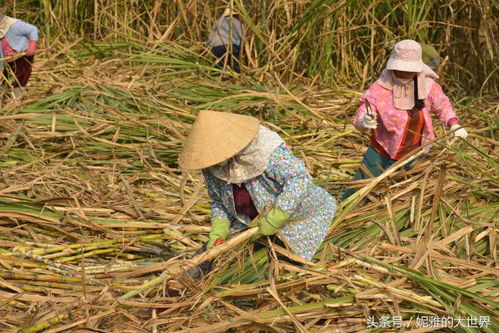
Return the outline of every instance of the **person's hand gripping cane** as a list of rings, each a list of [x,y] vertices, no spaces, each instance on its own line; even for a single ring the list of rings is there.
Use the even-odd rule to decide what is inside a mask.
[[[223,243],[228,236],[230,232],[229,227],[230,229],[230,222],[227,220],[219,218],[215,218],[212,222],[211,229],[209,235],[209,239],[206,245],[207,250],[212,248],[212,247]]]
[[[377,117],[376,113],[372,108],[367,98],[365,100],[366,109],[366,113],[363,118],[362,120],[362,124],[364,128],[376,130],[378,124],[377,121]]]

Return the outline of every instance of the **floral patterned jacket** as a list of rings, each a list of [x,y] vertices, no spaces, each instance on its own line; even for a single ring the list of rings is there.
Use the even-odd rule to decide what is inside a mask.
[[[294,156],[285,144],[281,144],[274,152],[271,157],[264,173],[244,183],[259,213],[265,212],[275,206],[290,214],[290,220],[281,230],[294,253],[310,260],[315,253],[326,236],[329,227],[336,211],[336,200],[323,189],[315,185],[303,162]],[[251,221],[244,217],[237,214],[235,210],[232,185],[213,176],[206,168],[203,173],[211,200],[211,218],[222,218],[231,221],[231,232],[244,230]]]

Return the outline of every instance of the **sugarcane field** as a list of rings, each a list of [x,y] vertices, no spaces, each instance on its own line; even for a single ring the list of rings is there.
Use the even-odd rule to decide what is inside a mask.
[[[324,332],[499,332],[499,271],[498,258],[499,186],[498,1],[489,0],[253,0],[73,0],[0,0],[0,61],[2,68],[0,95],[0,332],[88,332],[190,332]]]

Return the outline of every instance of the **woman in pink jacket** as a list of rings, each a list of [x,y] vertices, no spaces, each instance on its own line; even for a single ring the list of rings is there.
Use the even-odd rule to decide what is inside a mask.
[[[467,131],[458,124],[458,118],[453,109],[448,97],[443,93],[442,87],[435,81],[439,76],[422,61],[422,50],[420,44],[412,40],[402,40],[396,44],[391,54],[386,67],[379,78],[363,95],[360,100],[361,104],[355,115],[354,124],[355,128],[364,132],[372,130],[371,143],[361,162],[373,176],[377,176],[399,159],[415,152],[419,147],[435,137],[432,122],[431,113],[435,113],[445,126],[449,127],[456,137],[467,138]],[[354,181],[371,177],[359,168],[355,174]],[[357,190],[349,188],[343,195],[342,199],[346,199]]]

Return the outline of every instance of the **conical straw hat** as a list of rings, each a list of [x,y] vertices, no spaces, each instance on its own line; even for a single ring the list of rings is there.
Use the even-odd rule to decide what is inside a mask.
[[[197,170],[206,168],[220,163],[234,156],[252,141],[256,137],[259,127],[259,120],[253,117],[226,112],[204,111],[200,111],[184,144],[183,149],[179,157],[179,165],[183,168],[189,170]]]

